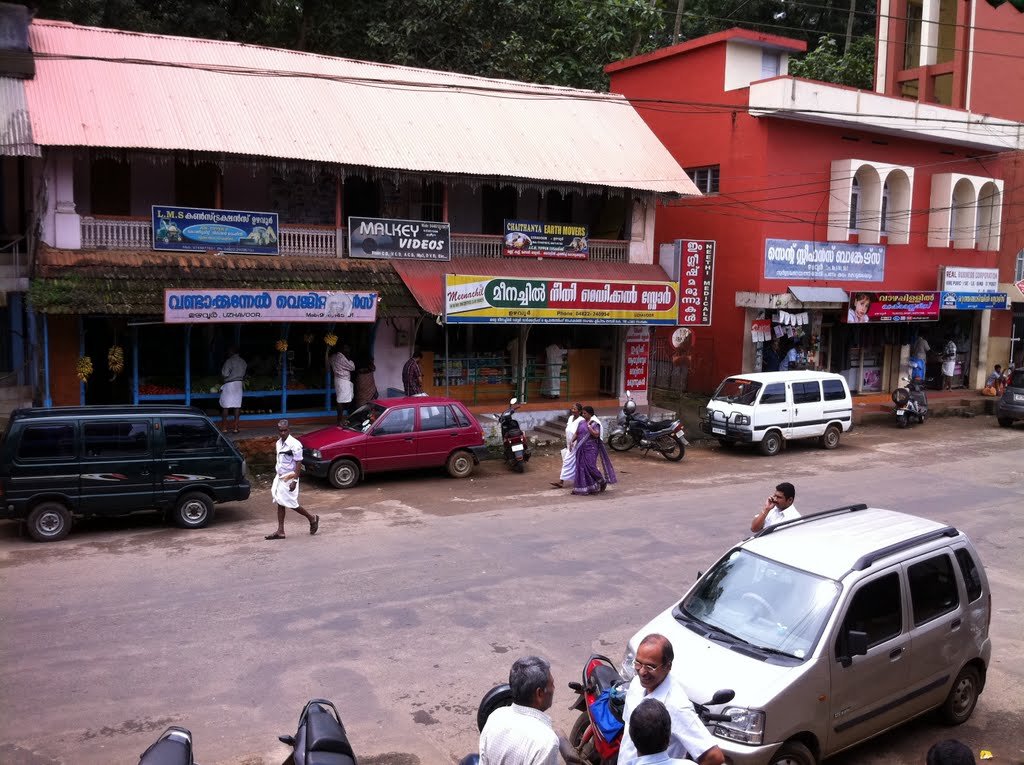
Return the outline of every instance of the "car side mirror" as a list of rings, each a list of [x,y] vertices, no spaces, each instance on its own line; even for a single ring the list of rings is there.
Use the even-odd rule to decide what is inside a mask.
[[[295,746],[295,737],[288,735],[279,735],[278,738],[280,742],[285,744],[288,746]]]
[[[850,630],[845,633],[843,641],[845,650],[838,660],[843,667],[847,668],[852,665],[852,657],[859,655],[866,655],[868,649],[867,636],[867,632],[855,630]]]
[[[732,701],[735,696],[734,690],[730,689],[723,689],[716,692],[713,696],[710,702],[707,703],[710,705],[720,705]]]

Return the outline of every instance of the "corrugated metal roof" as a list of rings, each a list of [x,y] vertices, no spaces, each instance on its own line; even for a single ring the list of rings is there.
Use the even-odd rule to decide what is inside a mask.
[[[40,148],[34,142],[25,94],[25,80],[14,78],[0,78],[0,155],[15,156],[41,156]]]
[[[665,271],[659,265],[593,261],[586,264],[584,272],[579,261],[538,260],[527,258],[461,258],[449,262],[427,261],[392,261],[392,265],[424,311],[437,316],[444,313],[444,275],[450,273],[473,274],[502,277],[579,279],[582,275],[588,280],[655,281],[670,281]]]
[[[790,286],[789,291],[796,299],[802,303],[836,303],[847,304],[849,301],[849,294],[841,288],[831,287]]]
[[[36,55],[37,75],[26,87],[36,143],[49,146],[82,146],[217,152],[413,171],[541,180],[694,195],[700,192],[623,96],[364,62],[228,42],[132,33],[35,19],[30,28],[30,43]]]

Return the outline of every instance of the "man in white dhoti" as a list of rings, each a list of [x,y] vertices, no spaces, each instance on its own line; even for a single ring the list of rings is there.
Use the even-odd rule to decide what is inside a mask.
[[[286,509],[290,508],[309,520],[310,535],[318,533],[319,515],[313,516],[301,506],[298,501],[299,479],[302,457],[302,445],[297,439],[289,434],[289,422],[281,419],[278,423],[279,440],[275,442],[276,460],[276,473],[271,489],[273,501],[277,506],[278,527],[275,533],[265,536],[267,540],[285,539],[284,523]]]
[[[551,485],[557,488],[563,488],[565,480],[573,480],[576,467],[575,450],[576,434],[579,422],[582,418],[582,404],[574,403],[570,408],[565,430],[566,440],[566,446],[561,450],[562,466],[559,480],[551,482]]]
[[[238,434],[240,414],[243,392],[243,382],[247,368],[246,362],[239,356],[237,347],[232,346],[228,350],[228,357],[223,366],[221,372],[223,381],[221,388],[219,403],[222,409],[222,419],[221,428],[223,432],[227,432],[227,420],[230,411],[234,413],[233,432]]]
[[[545,397],[556,398],[560,397],[561,387],[561,370],[566,351],[556,343],[551,343],[545,349],[546,363],[547,361],[546,370],[545,383],[543,387],[542,393]]]
[[[355,363],[350,360],[351,350],[347,343],[331,357],[331,362],[336,396],[337,416],[337,424],[341,427],[348,412],[348,408],[353,399],[354,391],[351,374],[355,369]]]

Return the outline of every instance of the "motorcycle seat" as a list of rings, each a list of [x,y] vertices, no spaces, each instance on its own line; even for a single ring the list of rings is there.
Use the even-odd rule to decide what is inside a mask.
[[[140,761],[144,765],[192,765],[188,746],[183,742],[177,740],[165,738],[157,742],[147,750]]]
[[[315,706],[310,710],[307,720],[307,727],[308,753],[334,754],[352,758],[354,754],[344,729],[332,715]],[[322,760],[322,765],[342,764],[347,760],[329,760]],[[313,765],[321,760],[314,760],[307,757],[307,765]]]
[[[645,423],[645,429],[651,431],[656,431],[668,429],[674,425],[675,420],[669,419],[665,419],[667,420],[652,421]]]
[[[590,679],[596,688],[598,694],[609,688],[614,686],[622,682],[622,678],[619,674],[613,667],[604,664],[600,664],[596,666],[591,674]]]
[[[355,765],[355,759],[349,755],[327,752],[310,752],[305,761],[306,765]]]
[[[522,432],[519,428],[513,428],[505,432],[504,438],[516,438],[524,436]]]

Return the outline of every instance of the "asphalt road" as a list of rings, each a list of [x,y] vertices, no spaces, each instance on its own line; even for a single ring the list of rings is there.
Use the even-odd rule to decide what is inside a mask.
[[[802,513],[859,501],[927,516],[959,526],[977,543],[994,593],[993,662],[974,718],[953,732],[923,718],[838,757],[833,763],[921,763],[929,744],[950,734],[995,753],[997,763],[1024,762],[1023,640],[1024,428],[999,429],[991,418],[931,420],[907,431],[871,425],[849,434],[834,453],[799,444],[773,459],[742,451],[695,447],[676,465],[655,456],[615,456],[621,482],[598,497],[573,497],[546,484],[557,473],[554,458],[537,455],[523,476],[487,462],[471,480],[455,481],[436,474],[377,479],[344,493],[305,482],[303,504],[322,516],[320,535],[310,537],[298,515],[288,518],[288,540],[264,541],[274,526],[268,495],[259,490],[248,503],[221,507],[213,525],[203,531],[177,531],[146,517],[82,523],[64,543],[40,545],[18,537],[15,523],[0,523],[0,761],[9,765],[131,763],[167,724],[191,727],[203,765],[256,765],[282,762],[288,752],[275,736],[292,730],[303,702],[318,695],[336,701],[362,764],[450,763],[476,747],[475,709],[484,691],[503,679],[516,656],[534,652],[551,659],[557,684],[553,717],[566,730],[575,718],[566,682],[575,680],[592,650],[620,659],[627,637],[675,598],[746,529],[755,509],[778,480],[793,480]]]

